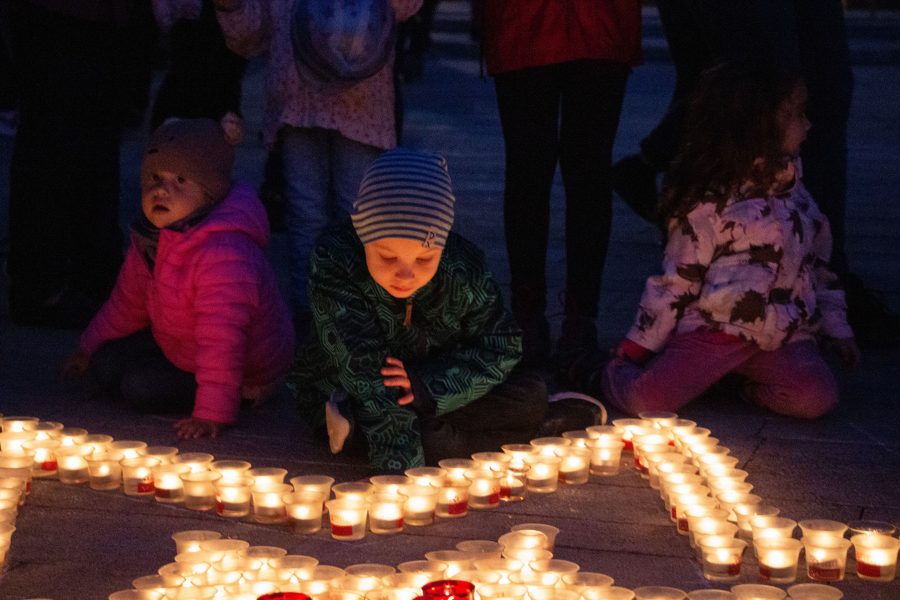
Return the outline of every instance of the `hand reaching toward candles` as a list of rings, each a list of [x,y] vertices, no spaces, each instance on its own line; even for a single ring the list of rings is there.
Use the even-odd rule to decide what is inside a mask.
[[[187,417],[176,422],[174,426],[178,439],[194,439],[204,437],[216,438],[223,426],[221,423],[193,417]]]
[[[402,362],[398,359],[391,357],[386,357],[386,366],[382,367],[380,373],[384,378],[383,382],[386,387],[399,387],[402,395],[398,398],[397,403],[402,406],[410,404],[414,401],[414,396],[412,392],[409,376]]]

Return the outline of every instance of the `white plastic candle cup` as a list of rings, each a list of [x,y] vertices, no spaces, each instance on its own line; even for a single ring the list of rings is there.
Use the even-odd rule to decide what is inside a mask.
[[[477,587],[477,596],[482,600],[525,600],[527,595],[527,589],[524,585],[510,584],[488,584]]]
[[[728,512],[719,509],[701,505],[694,505],[686,508],[684,512],[688,525],[688,534],[691,547],[696,547],[696,537],[699,535],[711,535],[718,531],[721,534],[726,534],[730,532],[730,527],[727,531],[721,528],[721,522],[727,522]]]
[[[802,538],[807,569],[807,576],[813,581],[841,581],[844,577],[848,550],[851,544],[850,540],[842,538],[838,539],[830,538],[818,538],[814,539]]]
[[[704,478],[696,473],[696,467],[689,463],[679,465],[665,464],[660,465],[660,471],[658,480],[659,490],[659,494],[665,505],[667,510],[669,509],[668,498],[672,487],[676,485],[688,484],[697,485],[701,485],[705,482]]]
[[[753,484],[745,481],[738,481],[733,479],[708,477],[707,484],[711,491],[711,495],[715,496],[727,492],[735,492],[750,493],[753,489]]]
[[[683,535],[687,535],[689,531],[689,526],[685,510],[689,508],[699,506],[710,509],[716,508],[717,504],[713,499],[701,494],[688,493],[686,494],[677,494],[671,498],[671,512],[670,516],[674,514],[674,520],[679,534]]]
[[[558,456],[551,456],[539,453],[527,456],[526,463],[529,468],[526,475],[526,487],[529,492],[538,493],[551,493],[556,491],[558,487],[559,466],[562,459]]]
[[[414,482],[406,475],[377,475],[369,478],[369,480],[372,485],[370,492],[372,494],[396,494],[400,493],[404,487]]]
[[[314,569],[318,564],[318,559],[310,556],[300,555],[286,555],[273,561],[273,566],[277,572],[277,577],[280,582],[289,583],[298,583],[310,579]]]
[[[553,583],[559,587],[565,587],[565,583],[562,580],[564,576],[575,574],[580,570],[580,566],[576,563],[570,561],[558,559],[541,559],[530,563],[529,567],[533,572],[540,573],[551,574],[556,576],[556,582]]]
[[[139,577],[132,580],[132,585],[134,589],[152,591],[165,596],[166,592],[166,587],[161,576],[157,575],[148,575]]]
[[[198,587],[207,585],[207,571],[209,570],[210,564],[206,562],[194,563],[183,563],[173,562],[165,565],[158,570],[158,574],[162,577],[165,584],[170,587],[180,586],[183,587]]]
[[[798,570],[799,556],[802,546],[799,540],[792,538],[762,538],[754,541],[754,547],[758,562],[760,579],[767,582],[783,584],[795,582]]]
[[[698,540],[707,536],[722,536],[735,537],[737,530],[737,526],[725,520],[714,517],[701,517],[694,519],[693,523],[694,529],[690,530],[691,542],[691,546],[697,549]]]
[[[686,476],[678,479],[685,479],[684,483],[668,483],[665,478],[660,481],[666,481],[664,489],[665,493],[664,504],[672,522],[676,522],[676,501],[678,496],[685,495],[691,495],[699,497],[703,497],[708,495],[708,488],[698,483],[696,478]]]
[[[147,448],[146,442],[135,440],[115,440],[109,443],[109,451],[119,453],[123,456],[123,459],[132,458],[136,458],[140,456],[140,451]]]
[[[537,453],[549,457],[556,457],[565,448],[571,444],[571,440],[557,436],[549,436],[534,439],[530,441],[530,445],[534,447]]]
[[[61,446],[55,450],[57,459],[58,477],[61,483],[68,484],[79,484],[88,482],[90,478],[88,464],[86,459],[93,451],[92,446],[82,445]]]
[[[10,496],[16,496],[16,506],[20,506],[24,504],[26,493],[26,479],[19,477],[7,477],[0,474],[0,488],[5,494],[5,499],[10,500],[14,499]]]
[[[633,589],[635,600],[682,600],[686,597],[686,593],[680,589],[666,586],[644,586]]]
[[[753,517],[760,516],[777,516],[781,510],[773,505],[759,504],[739,504],[734,507],[733,515],[735,515],[737,524],[739,529],[739,536],[748,540],[752,540],[752,528],[750,522]]]
[[[330,500],[326,503],[329,514],[332,538],[339,540],[358,540],[365,537],[366,531],[367,503],[363,500],[342,498]]]
[[[478,570],[491,571],[500,573],[501,577],[498,583],[509,583],[509,575],[513,573],[518,572],[526,565],[520,561],[506,558],[493,558],[489,559],[476,559],[473,563],[474,568]]]
[[[452,458],[438,461],[438,466],[444,470],[449,480],[464,480],[466,471],[473,469],[476,465],[475,461],[470,459]]]
[[[442,469],[438,467],[416,467],[405,470],[404,474],[409,478],[409,483],[416,485],[420,485],[427,486],[432,485],[438,487],[443,484],[446,477],[446,472]]]
[[[436,516],[446,518],[457,518],[465,516],[468,512],[470,483],[468,479],[448,479],[440,489],[438,493],[438,497],[436,507]]]
[[[732,592],[738,600],[781,600],[786,598],[786,592],[776,587],[763,584],[741,584],[730,587]]]
[[[585,432],[589,438],[602,441],[622,441],[623,430],[612,425],[596,425],[585,428]]]
[[[752,531],[752,536],[754,541],[761,538],[788,538],[792,537],[797,525],[796,521],[787,518],[775,516],[755,516],[750,519],[750,524]]]
[[[633,445],[634,468],[640,472],[646,479],[648,475],[648,468],[645,457],[642,455],[656,453],[664,453],[669,450],[667,434],[653,428],[650,433],[644,433],[634,436],[632,441]]]
[[[500,583],[503,577],[503,573],[495,571],[481,570],[470,568],[456,574],[456,579],[472,583],[476,589],[481,585],[490,584],[496,584]]]
[[[570,440],[570,446],[575,446],[584,448],[588,447],[588,443],[592,438],[586,430],[576,430],[572,431],[567,431],[562,433],[563,438]]]
[[[0,429],[3,432],[19,432],[34,429],[40,421],[39,417],[27,416],[8,416],[0,419]]]
[[[390,565],[378,563],[360,563],[347,566],[344,570],[346,574],[345,577],[351,577],[357,579],[353,587],[363,591],[369,591],[381,588],[383,587],[383,578],[396,573],[396,568]]]
[[[46,440],[32,440],[23,442],[23,447],[26,452],[33,453],[33,459],[32,474],[34,478],[43,478],[50,477],[56,474],[58,465],[55,451],[61,445],[58,439],[48,439]]]
[[[398,571],[403,574],[414,575],[413,581],[416,587],[420,588],[429,582],[443,579],[448,566],[447,564],[439,561],[427,560],[415,560],[403,562],[397,565]],[[395,576],[389,576],[387,579]]]
[[[246,470],[245,475],[253,478],[254,483],[253,485],[254,489],[262,489],[276,485],[280,485],[284,483],[284,479],[287,474],[287,469],[276,467],[258,467]]]
[[[155,491],[153,473],[152,469],[160,463],[157,459],[145,457],[138,457],[136,458],[123,458],[120,463],[122,469],[123,485],[123,490],[126,495],[137,496],[153,495]]]
[[[366,592],[364,596],[364,600],[413,600],[421,595],[421,589],[412,587],[397,587],[395,588],[383,588]]]
[[[475,468],[491,470],[496,472],[503,473],[508,470],[513,456],[503,452],[480,452],[471,455],[472,459],[476,464]]]
[[[89,484],[92,490],[111,490],[118,489],[122,484],[122,470],[120,462],[123,458],[120,453],[112,452],[95,453],[86,458],[89,472]]]
[[[577,572],[563,574],[562,579],[565,588],[581,593],[587,588],[604,587],[611,587],[614,583],[614,579],[605,574],[594,572],[579,571]]]
[[[172,463],[174,458],[179,452],[178,448],[169,446],[146,446],[146,447],[138,449],[138,455],[155,458],[160,461],[160,465],[163,465]]]
[[[206,552],[210,554],[210,562],[214,564],[224,561],[243,559],[250,545],[248,541],[236,539],[206,539],[198,542],[199,552]]]
[[[565,448],[559,467],[559,473],[558,477],[560,482],[565,484],[576,485],[587,483],[589,476],[589,470],[592,450],[585,447],[577,446],[570,446]]]
[[[896,535],[897,529],[893,524],[887,522],[871,520],[855,520],[848,523],[851,537],[857,534],[867,534],[878,533],[891,536]],[[0,460],[0,466],[2,466],[2,460]]]
[[[404,506],[404,523],[411,526],[421,526],[433,524],[438,495],[438,488],[431,486],[425,486],[407,485],[401,492],[407,497]]]
[[[509,465],[508,465],[510,469],[515,469],[520,470],[526,467],[526,458],[531,455],[536,453],[535,447],[529,444],[506,444],[501,446],[501,450],[506,454],[508,454],[511,458]]]
[[[527,490],[526,486],[527,474],[529,467],[526,465],[519,469],[509,469],[500,481],[500,500],[503,502],[516,502],[524,500]]]
[[[166,597],[162,593],[152,590],[146,590],[128,589],[114,592],[108,596],[108,600],[161,600]]]
[[[727,491],[716,495],[715,498],[720,508],[724,510],[728,510],[730,514],[729,520],[737,521],[734,513],[734,508],[738,505],[762,504],[762,498],[756,494],[733,491]]]
[[[325,509],[325,503],[331,496],[331,490],[335,480],[331,477],[323,475],[305,475],[301,476],[295,476],[289,480],[295,492],[317,492],[322,495],[323,513]]]
[[[541,598],[545,598],[547,593],[554,588],[559,581],[559,576],[554,573],[546,573],[536,572],[528,568],[516,573],[509,575],[510,583],[515,584],[524,585],[528,588],[529,596],[537,590],[541,593]]]
[[[251,492],[252,496],[254,519],[260,523],[277,523],[287,521],[287,516],[283,498],[287,494],[292,491],[292,486],[288,484],[268,484],[262,487],[259,485],[258,480],[254,477],[254,485]]]
[[[633,439],[636,435],[640,435],[655,432],[651,423],[642,419],[624,418],[612,420],[612,425],[622,434],[622,440],[625,444],[625,450],[629,451],[633,450]]]
[[[402,532],[404,521],[404,507],[406,500],[406,496],[398,492],[396,493],[373,493],[367,499],[368,503],[369,523],[370,530],[375,534],[394,534]]]
[[[704,590],[695,590],[690,592],[686,595],[687,600],[735,600],[736,596],[731,592],[727,590],[706,589]]]
[[[216,494],[215,483],[222,477],[219,473],[211,471],[190,471],[181,475],[184,492],[184,506],[192,510],[204,511],[211,510],[216,507]]]
[[[791,586],[786,589],[791,600],[841,600],[843,597],[843,592],[835,587],[823,584],[813,583],[805,583]]]
[[[92,453],[99,453],[108,451],[110,443],[113,441],[113,437],[107,434],[88,434],[81,444],[90,446],[92,449]]]
[[[78,445],[82,444],[88,435],[88,431],[82,428],[76,427],[65,427],[59,431],[59,435],[57,439],[59,439],[62,447]]]
[[[301,534],[312,534],[321,530],[324,498],[320,492],[310,491],[295,492],[284,494],[283,499],[290,528],[293,532]]]
[[[222,471],[210,471],[219,474],[220,478],[213,483],[215,498],[215,507],[217,514],[224,517],[235,518],[247,516],[250,512],[251,502],[252,478],[246,476],[230,478],[227,482],[222,475]]]
[[[498,506],[500,502],[502,472],[483,468],[476,468],[466,472],[466,478],[471,482],[468,491],[468,503],[470,508],[475,509],[485,509],[494,508]]]
[[[539,542],[541,548],[553,552],[556,538],[560,531],[557,527],[544,523],[528,522],[515,525],[510,528],[510,533],[522,532],[527,536],[528,542],[525,547],[533,547],[533,544]],[[539,535],[535,536],[534,531],[544,535],[543,540]]]
[[[171,537],[175,543],[176,547],[176,554],[180,554],[188,552],[200,552],[200,542],[220,539],[222,534],[220,532],[207,530],[184,530],[172,534]]]
[[[685,464],[688,460],[686,456],[676,452],[668,451],[666,452],[649,454],[646,458],[648,466],[648,471],[650,487],[654,489],[659,489],[659,481],[660,467],[664,465],[680,465]],[[671,472],[667,470],[663,472]]]
[[[530,600],[579,600],[580,596],[577,592],[565,589],[559,586],[544,586],[528,585],[528,596]]]
[[[455,548],[460,551],[469,553],[472,557],[473,563],[471,568],[478,568],[474,565],[474,561],[488,559],[500,559],[503,546],[497,542],[488,540],[465,540],[456,544]]]
[[[471,554],[460,550],[438,550],[424,553],[426,560],[447,564],[443,577],[445,579],[456,579],[459,572],[473,567],[473,558]]]
[[[854,547],[857,571],[857,575],[864,580],[887,582],[893,581],[896,574],[898,551],[900,547],[900,539],[885,535],[876,533],[874,534],[859,534],[852,536],[850,540]]]
[[[826,539],[830,538],[835,539],[843,538],[848,528],[846,524],[836,521],[824,519],[806,519],[798,522],[803,537],[813,540]]]
[[[24,456],[26,453],[25,443],[36,440],[37,433],[33,430],[25,430],[21,431],[5,431],[0,434],[0,451],[7,455],[14,456]]]
[[[167,463],[169,464],[159,464],[153,468],[153,472],[154,486],[155,490],[154,494],[156,502],[171,504],[182,503],[184,499],[184,489],[181,475],[188,473],[190,470],[187,465]]]
[[[224,482],[235,481],[246,477],[248,469],[249,471],[252,465],[249,462],[241,460],[216,460],[209,464],[210,470],[220,473],[221,477],[220,481]]]
[[[346,482],[338,484],[332,486],[332,490],[336,499],[343,499],[361,502],[365,502],[367,497],[373,490],[373,485],[368,482],[359,481],[357,482]]]
[[[209,471],[211,463],[214,461],[214,456],[210,454],[201,452],[192,452],[183,454],[176,454],[169,459],[174,464],[183,464],[189,466],[191,472],[200,472]]]
[[[704,577],[712,581],[729,581],[737,579],[740,575],[743,553],[747,546],[745,541],[733,537],[727,544],[709,543],[710,540],[720,536],[711,536],[697,539],[701,550],[703,571]]]

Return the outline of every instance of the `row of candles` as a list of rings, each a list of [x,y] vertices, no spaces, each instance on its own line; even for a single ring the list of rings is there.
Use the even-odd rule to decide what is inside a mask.
[[[800,544],[806,544],[809,578],[827,581],[842,579],[848,545],[855,544],[859,577],[887,581],[894,579],[898,540],[878,533],[843,541],[844,526],[838,533],[833,521],[804,522],[804,542],[791,538],[794,528],[753,494],[745,472],[735,468],[737,459],[704,429],[671,413],[642,415],[642,419],[624,419],[551,438],[503,446],[503,452],[477,453],[470,459],[447,459],[436,468],[409,469],[404,476],[375,476],[368,481],[337,484],[329,476],[297,476],[285,484],[286,469],[253,467],[245,461],[215,461],[211,455],[200,453],[179,454],[175,447],[150,447],[140,441],[114,441],[112,437],[29,417],[7,417],[0,422],[0,523],[11,529],[0,528],[0,562],[14,528],[9,521],[16,480],[27,489],[31,478],[56,475],[64,484],[89,483],[94,489],[122,489],[126,494],[152,496],[161,503],[183,503],[187,508],[216,511],[223,516],[240,517],[252,514],[261,523],[287,522],[298,533],[314,533],[321,528],[323,513],[327,512],[333,538],[345,540],[362,539],[368,530],[377,534],[399,533],[405,525],[428,525],[437,517],[462,517],[471,509],[491,508],[503,501],[523,500],[527,491],[542,493],[555,491],[559,482],[574,484],[587,482],[589,474],[612,475],[618,473],[622,449],[632,450],[636,468],[658,489],[681,533],[689,535],[704,566],[704,573],[712,580],[732,580],[739,575],[740,559],[747,544],[741,537],[752,538],[760,561],[760,577],[768,582],[785,583],[795,581]],[[838,573],[816,565],[832,560],[833,548],[821,541],[828,531],[844,542],[832,544],[845,556]],[[860,560],[861,550],[874,558]],[[810,556],[821,556],[823,560],[810,563]]]

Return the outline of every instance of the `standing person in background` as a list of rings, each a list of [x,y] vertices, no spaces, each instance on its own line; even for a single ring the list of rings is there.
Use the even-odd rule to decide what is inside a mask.
[[[229,48],[246,57],[269,52],[269,64],[266,83],[265,142],[270,147],[280,139],[288,205],[286,220],[291,257],[291,300],[298,337],[308,334],[311,320],[307,287],[310,254],[318,236],[333,219],[349,213],[365,169],[383,150],[395,147],[393,60],[395,36],[391,35],[384,63],[372,74],[356,81],[347,80],[333,84],[317,81],[308,68],[301,73],[301,64],[321,62],[323,57],[309,55],[330,50],[313,39],[301,39],[302,53],[292,34],[310,23],[293,23],[297,19],[330,12],[334,16],[333,3],[308,2],[295,5],[294,0],[214,0]],[[423,0],[383,0],[380,14],[393,14],[393,20],[402,21],[414,14]],[[361,38],[350,36],[366,54],[370,51],[368,35],[378,27],[361,27]],[[348,56],[349,61],[368,60],[368,56]],[[345,23],[353,24],[347,9]],[[373,14],[366,10],[355,14]],[[393,34],[395,26],[392,20],[390,28]]]
[[[119,171],[122,95],[119,53],[124,42],[122,34],[128,24],[133,2],[98,2],[90,0],[21,0],[7,4],[8,26],[19,104],[19,123],[10,168],[9,255],[7,269],[10,280],[10,311],[13,321],[21,325],[73,328],[83,328],[112,289],[122,258],[122,236],[118,225]]]
[[[613,172],[615,190],[637,215],[662,227],[662,217],[658,209],[657,175],[667,171],[685,134],[684,123],[687,102],[704,70],[719,62],[751,59],[776,64],[801,73],[808,87],[809,97],[808,113],[812,127],[803,149],[804,181],[831,223],[834,244],[831,265],[846,287],[850,321],[863,344],[873,346],[896,345],[900,337],[900,317],[889,313],[881,301],[865,288],[861,279],[851,272],[845,250],[845,218],[847,187],[847,128],[853,88],[853,79],[842,3],[838,0],[755,0],[751,2],[722,2],[715,0],[660,0],[657,5],[676,73],[676,85],[668,108],[658,124],[641,142],[640,153],[627,156],[616,163]]]
[[[593,0],[573,0],[561,3],[544,0],[492,0],[483,5],[485,54],[489,73],[494,77],[506,152],[504,219],[511,276],[512,310],[522,328],[526,364],[546,366],[551,348],[546,310],[546,255],[548,242],[550,193],[556,166],[559,162],[566,195],[566,262],[565,317],[556,350],[557,367],[564,371],[573,358],[597,347],[595,320],[612,219],[611,155],[629,71],[640,57],[640,6],[638,0],[616,0],[601,3]]]

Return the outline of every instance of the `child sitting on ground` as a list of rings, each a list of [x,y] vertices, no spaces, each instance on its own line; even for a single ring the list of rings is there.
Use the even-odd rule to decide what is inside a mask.
[[[547,411],[547,393],[543,380],[516,367],[522,352],[520,331],[503,304],[499,287],[487,269],[482,253],[472,244],[450,230],[454,219],[454,198],[445,160],[437,155],[397,149],[383,154],[366,170],[350,220],[325,233],[313,252],[309,290],[316,333],[312,342],[301,348],[290,381],[302,412],[315,428],[326,428],[332,453],[340,452],[355,428],[367,446],[371,465],[378,471],[395,472],[448,457],[468,457],[472,452],[496,450],[505,442],[527,442],[535,437]],[[569,430],[593,424],[590,411],[587,422],[568,424]]]
[[[209,119],[173,120],[161,126],[150,138],[141,165],[141,212],[132,227],[131,244],[114,290],[81,337],[80,350],[68,361],[67,370],[74,373],[89,371],[100,387],[139,411],[192,413],[174,424],[179,438],[215,437],[224,425],[236,422],[241,399],[260,402],[270,394],[289,367],[294,347],[293,326],[264,249],[269,233],[265,211],[252,188],[230,180],[235,154],[219,124]]]
[[[691,103],[682,150],[668,177],[663,203],[670,216],[662,275],[649,277],[634,325],[603,372],[602,384],[607,400],[630,415],[643,411],[676,411],[731,372],[743,377],[743,392],[750,400],[780,414],[815,419],[831,411],[838,403],[837,384],[816,343],[817,334],[823,334],[846,365],[856,365],[860,355],[847,322],[844,295],[828,265],[831,248],[830,225],[802,183],[798,155],[810,124],[805,115],[806,88],[797,77],[760,66],[721,65],[706,73]]]

